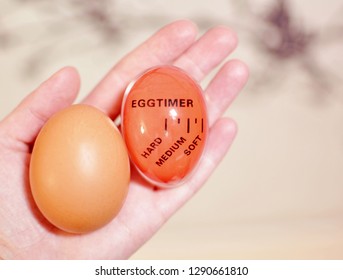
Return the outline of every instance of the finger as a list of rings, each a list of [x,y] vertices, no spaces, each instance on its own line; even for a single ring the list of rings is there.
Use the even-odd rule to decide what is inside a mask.
[[[79,90],[80,80],[78,73],[73,67],[66,67],[56,73],[43,83],[22,101],[14,111],[2,122],[8,135],[18,146],[17,148],[23,147],[22,148],[26,149],[28,144],[32,143],[43,125],[54,113],[71,104],[74,100]]]
[[[191,21],[181,20],[170,24],[161,29],[150,38],[137,48],[126,56],[115,66],[111,70],[105,77],[85,99],[84,103],[93,105],[104,111],[112,118],[119,114],[123,92],[128,83],[144,70],[156,65],[169,64],[182,53],[194,42],[197,32],[197,28]]]
[[[206,105],[207,105],[209,121],[210,126],[222,115],[238,94],[242,89],[246,83],[248,79],[249,73],[248,67],[242,62],[238,60],[231,60],[224,65],[219,71],[210,83],[207,88],[205,92]]]
[[[237,37],[235,33],[230,29],[226,27],[216,27],[211,29],[207,32],[182,55],[174,62],[174,65],[183,69],[189,74],[196,80],[199,81],[203,79],[211,70],[219,64],[234,50],[237,45]]]

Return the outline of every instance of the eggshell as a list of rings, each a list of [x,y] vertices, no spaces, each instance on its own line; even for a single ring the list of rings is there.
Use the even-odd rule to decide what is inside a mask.
[[[95,230],[110,222],[119,212],[127,195],[130,176],[129,160],[126,147],[120,133],[113,123],[106,115],[96,108],[85,105],[74,105],[57,113],[44,125],[35,142],[30,163],[30,183],[33,197],[38,207],[47,220],[57,227],[65,231],[75,233],[83,233]]]
[[[131,160],[145,179],[158,186],[166,187],[181,185],[195,169],[203,153],[208,133],[208,119],[202,91],[199,85],[188,76],[185,72],[178,68],[170,66],[161,66],[147,71],[129,85],[125,93],[122,108],[122,130],[127,146]]]

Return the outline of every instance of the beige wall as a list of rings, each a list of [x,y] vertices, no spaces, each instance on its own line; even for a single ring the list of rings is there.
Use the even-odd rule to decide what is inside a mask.
[[[99,27],[75,15],[76,9],[71,9],[67,1],[31,1],[25,1],[19,6],[16,1],[0,1],[0,35],[8,34],[7,47],[2,44],[0,50],[0,119],[4,116],[34,87],[58,68],[67,65],[74,65],[79,69],[83,81],[81,96],[85,95],[116,61],[160,26],[177,18],[190,18],[199,23],[202,31],[216,24],[232,25],[240,37],[240,46],[233,55],[247,62],[251,69],[251,79],[249,85],[226,113],[238,122],[239,133],[231,151],[201,191],[166,224],[153,238],[134,255],[133,259],[160,258],[202,259],[301,258],[312,259],[343,258],[343,151],[342,40],[334,32],[336,26],[343,27],[339,15],[343,5],[340,0],[324,1],[291,1],[296,16],[307,29],[319,32],[317,43],[311,45],[311,60],[317,63],[321,73],[318,77],[328,77],[325,81],[329,86],[325,89],[319,89],[317,76],[314,80],[301,65],[301,58],[286,60],[273,60],[257,45],[256,34],[266,28],[247,10],[250,6],[253,13],[261,13],[270,1],[243,1],[238,6],[236,1],[153,1],[122,1],[114,1],[113,21],[119,28],[119,33],[114,34],[111,40],[102,40],[98,33]]]

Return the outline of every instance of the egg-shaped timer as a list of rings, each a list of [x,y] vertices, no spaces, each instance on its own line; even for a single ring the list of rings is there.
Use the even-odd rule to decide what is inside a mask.
[[[149,70],[144,73],[128,86],[125,93],[122,106],[122,132],[131,160],[143,177],[157,186],[166,187],[179,185],[184,182],[195,169],[203,153],[208,133],[208,121],[205,103],[200,86],[187,74],[179,68],[171,66],[161,66]]]

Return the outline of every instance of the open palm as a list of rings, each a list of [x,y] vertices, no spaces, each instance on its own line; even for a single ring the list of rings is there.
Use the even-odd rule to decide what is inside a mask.
[[[80,78],[74,68],[66,67],[56,73],[25,98],[13,112],[0,122],[0,258],[59,259],[124,259],[129,257],[162,226],[165,221],[190,198],[204,183],[226,153],[236,134],[236,125],[232,120],[219,118],[246,82],[248,77],[247,67],[239,60],[232,60],[223,64],[206,89],[205,96],[209,115],[210,133],[207,147],[196,174],[183,186],[173,189],[162,190],[154,188],[140,178],[134,169],[127,199],[119,215],[109,224],[94,232],[81,235],[68,234],[52,226],[42,215],[37,208],[32,198],[29,185],[28,172],[32,147],[36,137],[44,123],[56,112],[72,104],[79,90]],[[168,64],[173,64],[183,69],[199,82],[231,53],[237,44],[237,38],[230,29],[223,27],[212,28],[197,40],[197,27],[191,22],[183,20],[168,24],[116,64],[104,78],[85,99],[83,103],[97,107],[114,119],[119,114],[123,91],[128,83],[141,72],[153,66]]]

